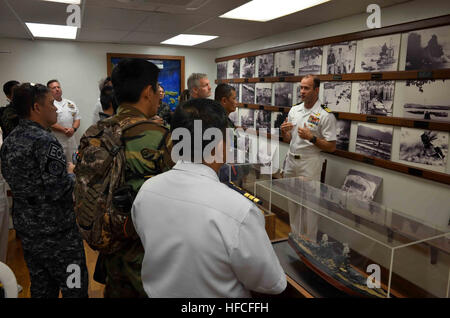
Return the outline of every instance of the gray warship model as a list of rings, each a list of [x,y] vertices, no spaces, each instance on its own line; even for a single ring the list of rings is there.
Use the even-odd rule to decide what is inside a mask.
[[[376,298],[385,298],[389,295],[381,288],[369,288],[367,285],[367,276],[352,266],[349,261],[350,255],[350,251],[349,246],[344,243],[341,248],[337,242],[329,242],[326,234],[323,235],[320,244],[314,243],[293,234],[290,232],[288,242],[305,265],[329,283],[348,294],[354,296]]]

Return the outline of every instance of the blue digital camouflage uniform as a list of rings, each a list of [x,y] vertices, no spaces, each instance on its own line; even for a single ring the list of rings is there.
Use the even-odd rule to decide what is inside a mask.
[[[21,119],[18,125],[5,140],[0,151],[2,174],[11,188],[14,199],[13,220],[14,226],[21,239],[25,259],[30,273],[31,287],[31,296],[39,298],[57,298],[61,289],[63,297],[87,297],[88,283],[88,276],[82,239],[77,227],[73,207],[73,200],[72,195],[75,178],[67,173],[65,156],[62,147],[54,135],[35,122],[27,119]],[[72,263],[78,265],[69,267]],[[77,286],[77,282],[82,283]]]

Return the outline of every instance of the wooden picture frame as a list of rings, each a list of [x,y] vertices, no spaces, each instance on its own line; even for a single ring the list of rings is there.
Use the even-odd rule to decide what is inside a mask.
[[[108,76],[111,76],[113,67],[122,59],[129,58],[137,58],[149,60],[153,62],[165,62],[172,64],[171,67],[174,67],[175,77],[179,76],[179,80],[171,81],[167,80],[168,74],[161,71],[160,74],[159,81],[164,88],[166,95],[162,101],[167,102],[173,111],[179,102],[179,97],[185,88],[185,56],[154,55],[140,54],[114,53],[107,53],[107,72]],[[175,63],[169,63],[174,61]],[[154,63],[159,64],[161,63]]]

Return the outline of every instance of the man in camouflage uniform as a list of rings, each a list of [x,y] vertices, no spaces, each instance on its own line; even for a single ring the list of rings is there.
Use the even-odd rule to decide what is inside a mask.
[[[141,59],[124,59],[114,69],[112,73],[112,80],[117,100],[120,105],[116,116],[122,127],[142,121],[142,123],[127,130],[124,135],[126,163],[126,183],[132,187],[134,198],[142,185],[148,178],[168,170],[174,165],[170,157],[171,147],[171,139],[168,129],[149,120],[156,114],[159,105],[158,80],[159,69],[152,63]],[[141,270],[144,250],[139,238],[126,242],[118,252],[108,255],[100,254],[97,269],[104,269],[106,277],[105,298],[132,297],[147,297],[142,285]]]
[[[62,147],[48,128],[56,122],[56,108],[53,104],[53,97],[45,86],[26,83],[15,89],[13,101],[20,119],[17,127],[10,134],[3,144],[0,152],[2,173],[11,188],[14,199],[13,221],[16,232],[20,235],[25,259],[30,273],[31,287],[31,296],[41,298],[57,298],[61,290],[63,297],[88,297],[88,276],[82,239],[77,227],[73,207],[72,193],[74,184],[74,175],[68,172],[73,171],[73,164],[68,169]]]
[[[4,141],[9,134],[18,124],[19,120],[16,109],[12,104],[13,92],[16,87],[20,84],[18,81],[13,80],[5,83],[3,87],[3,90],[7,98],[10,102],[8,105],[0,109],[0,126],[2,130],[3,139]]]

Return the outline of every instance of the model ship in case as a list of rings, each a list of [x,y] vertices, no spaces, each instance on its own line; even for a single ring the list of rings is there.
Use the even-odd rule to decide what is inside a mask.
[[[290,232],[288,242],[295,251],[305,265],[306,265],[317,274],[335,287],[350,295],[362,297],[366,297],[387,298],[387,293],[381,288],[369,288],[367,285],[367,276],[356,269],[349,263],[350,251],[348,245],[344,243],[340,249],[335,242],[329,242],[326,234],[323,235],[320,244],[314,243],[299,236],[296,237]]]

